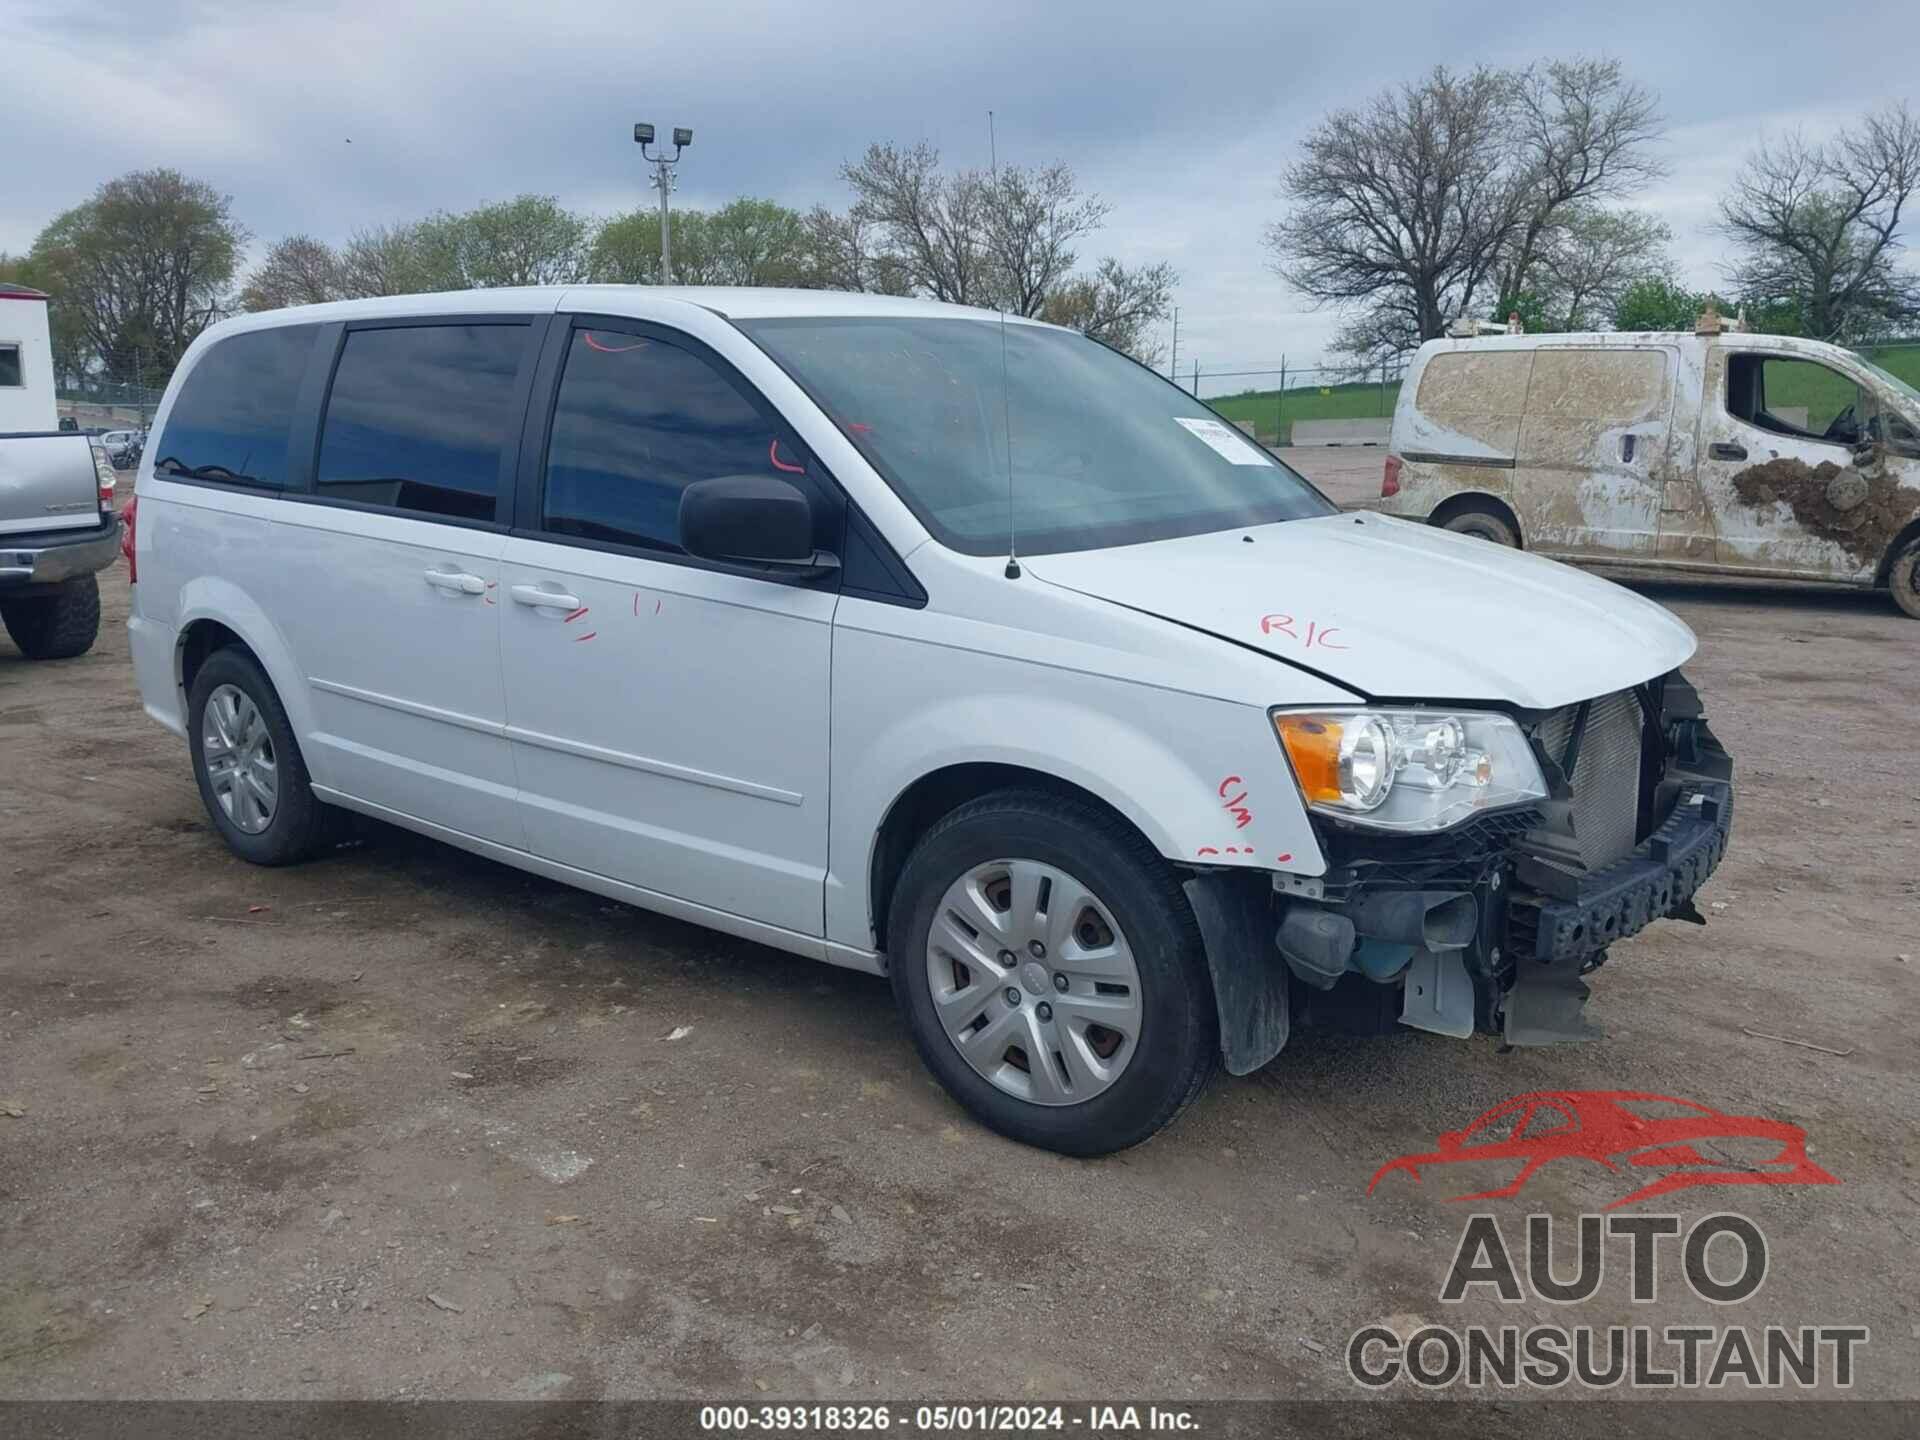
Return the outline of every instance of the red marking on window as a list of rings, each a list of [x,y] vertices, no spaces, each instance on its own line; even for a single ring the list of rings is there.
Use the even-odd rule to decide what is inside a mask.
[[[1312,649],[1316,643],[1322,648],[1338,650],[1344,650],[1349,647],[1342,645],[1334,645],[1326,638],[1334,633],[1339,633],[1337,628],[1331,627],[1321,628],[1316,637],[1314,624],[1310,622],[1307,642],[1305,648]]]
[[[563,622],[569,624],[588,613],[590,607],[583,606],[565,615]]]
[[[1293,857],[1291,852],[1281,854],[1277,858],[1276,863],[1284,864],[1292,861]]]
[[[607,345],[595,339],[593,332],[583,330],[579,332],[582,338],[589,347],[599,352],[611,354],[624,353],[643,348],[649,343],[645,340],[638,340],[631,344],[616,346]]]
[[[845,422],[844,428],[849,431],[865,434],[871,432],[872,425],[862,422]]]
[[[1293,619],[1292,615],[1270,614],[1262,617],[1260,627],[1263,634],[1269,634],[1278,631],[1294,638],[1298,638],[1293,629]]]
[[[656,601],[656,609],[654,613],[658,615],[661,611],[663,604],[663,599],[657,598]]]
[[[805,465],[784,463],[779,456],[779,442],[776,437],[770,444],[769,457],[774,468],[787,473],[805,474]]]
[[[1209,855],[1216,855],[1220,853],[1215,847],[1207,846],[1203,846],[1198,849],[1197,854],[1202,856]]]
[[[592,640],[596,637],[598,631],[593,631],[577,636],[574,643],[579,643]]]
[[[633,612],[636,617],[639,612],[639,592],[635,592],[633,596]]]

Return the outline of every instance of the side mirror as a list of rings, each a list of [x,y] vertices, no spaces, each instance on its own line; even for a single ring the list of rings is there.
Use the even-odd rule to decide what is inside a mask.
[[[773,476],[739,475],[691,482],[682,492],[678,517],[679,540],[686,553],[708,560],[797,571],[817,571],[838,564],[834,556],[813,550],[813,522],[808,500],[793,484]]]

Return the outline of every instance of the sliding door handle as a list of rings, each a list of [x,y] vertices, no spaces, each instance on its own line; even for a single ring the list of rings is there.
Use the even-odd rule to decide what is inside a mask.
[[[1717,460],[1742,461],[1748,458],[1748,452],[1744,446],[1738,443],[1716,442],[1710,446],[1710,457]]]

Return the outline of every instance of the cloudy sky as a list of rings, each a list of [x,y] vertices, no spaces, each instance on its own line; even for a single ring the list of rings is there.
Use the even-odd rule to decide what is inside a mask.
[[[846,202],[834,172],[873,139],[930,140],[954,163],[986,163],[988,109],[995,111],[1001,160],[1070,162],[1114,212],[1082,255],[1172,260],[1180,270],[1180,353],[1215,371],[1315,358],[1336,321],[1308,308],[1265,268],[1260,231],[1280,210],[1276,176],[1319,116],[1436,64],[1511,63],[1577,53],[1616,55],[1661,98],[1671,176],[1635,199],[1672,225],[1681,269],[1698,285],[1715,280],[1712,202],[1757,134],[1796,126],[1823,133],[1877,101],[1920,93],[1920,41],[1910,3],[1759,1],[1732,7],[1628,0],[1592,7],[1375,0],[1364,6],[1209,0],[1127,6],[1104,0],[978,0],[962,7],[904,0],[815,0],[807,5],[711,0],[666,7],[623,0],[462,0],[0,0],[0,93],[8,95],[6,178],[0,185],[0,250],[24,250],[42,225],[116,173],[165,164],[231,193],[238,216],[264,241],[297,230],[340,241],[355,228],[536,190],[603,214],[650,201],[630,127],[635,119],[696,129],[676,201],[709,207],[746,192],[800,205]]]

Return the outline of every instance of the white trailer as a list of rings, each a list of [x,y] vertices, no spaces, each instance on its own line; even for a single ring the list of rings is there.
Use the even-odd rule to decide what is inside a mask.
[[[56,403],[49,334],[47,295],[43,292],[8,282],[0,282],[0,434],[54,430],[57,425]]]

